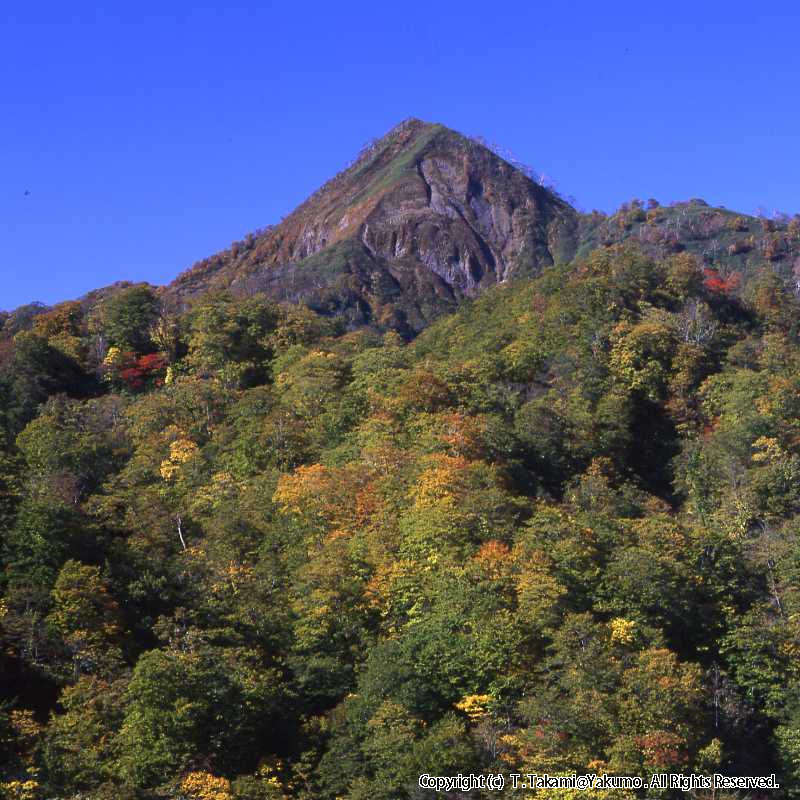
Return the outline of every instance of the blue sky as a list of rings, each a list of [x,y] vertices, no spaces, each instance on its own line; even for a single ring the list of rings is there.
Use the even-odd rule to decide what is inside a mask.
[[[656,2],[393,3],[191,2],[45,2],[5,0],[0,13],[0,309],[35,300],[51,303],[121,279],[163,282],[256,227],[276,222],[355,155],[363,143],[409,115],[440,122],[500,144],[553,180],[584,209],[610,210],[634,196],[668,202],[695,196],[739,210],[800,211],[798,5],[787,1],[767,4]]]

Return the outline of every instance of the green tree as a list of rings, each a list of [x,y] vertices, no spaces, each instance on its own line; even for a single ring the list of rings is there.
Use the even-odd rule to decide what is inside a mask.
[[[273,670],[260,667],[255,653],[242,649],[222,649],[207,646],[181,652],[158,650],[148,651],[139,658],[126,693],[125,715],[118,737],[120,774],[134,786],[145,788],[162,784],[191,765],[205,760],[224,775],[244,772],[246,766],[254,767],[258,756],[271,740],[277,744],[284,730],[279,712],[283,689],[279,675]]]
[[[259,296],[238,300],[225,293],[207,295],[190,314],[187,362],[200,376],[214,376],[226,386],[250,386],[265,382],[267,375],[267,364],[272,352],[270,336],[275,329],[278,319],[277,307],[271,301]]]
[[[101,321],[102,329],[110,346],[140,354],[150,352],[153,346],[150,333],[159,316],[159,302],[153,291],[148,286],[131,286],[115,292],[104,301],[101,308]]]
[[[122,621],[118,605],[109,592],[98,567],[68,560],[61,569],[52,591],[53,607],[48,619],[58,631],[71,655],[76,676],[81,673],[112,674],[122,666]]]

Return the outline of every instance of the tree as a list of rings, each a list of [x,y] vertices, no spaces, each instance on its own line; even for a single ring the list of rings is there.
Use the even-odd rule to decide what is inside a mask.
[[[80,302],[72,301],[59,304],[49,311],[35,316],[32,331],[36,334],[47,340],[50,345],[60,350],[80,364],[84,365],[88,354],[88,334],[84,310]]]
[[[271,354],[270,336],[275,329],[278,319],[278,313],[276,305],[263,297],[257,296],[239,301],[224,293],[209,294],[191,313],[187,361],[200,376],[214,376],[226,386],[252,386],[266,381],[266,366]]]
[[[121,461],[120,456],[125,449],[118,432],[114,431],[113,417],[116,412],[114,404],[101,401],[78,404],[61,395],[50,399],[42,409],[40,415],[28,424],[18,437],[16,443],[27,465],[28,488],[31,494],[51,497],[57,502],[76,504],[99,485],[102,481]]]
[[[74,560],[68,560],[61,569],[52,591],[53,607],[48,619],[58,631],[71,655],[76,678],[80,673],[112,674],[118,670],[122,664],[121,642],[122,638],[122,624],[120,610],[102,578],[98,567],[84,564]]]
[[[10,351],[0,362],[0,424],[6,433],[6,441],[12,441],[20,430],[35,416],[38,406],[53,394],[64,393],[71,397],[81,398],[91,394],[95,388],[94,382],[71,357],[49,344],[43,338],[31,333],[20,333],[14,338]]]
[[[205,761],[220,774],[237,774],[253,768],[264,747],[278,744],[285,732],[279,712],[283,686],[278,672],[259,665],[257,654],[246,649],[205,646],[182,651],[150,650],[139,658],[126,693],[125,717],[118,734],[120,774],[138,788],[153,787],[186,770],[191,764]]]
[[[115,292],[106,299],[101,308],[101,319],[102,329],[110,345],[125,350],[140,354],[148,353],[153,347],[150,332],[159,315],[159,305],[157,297],[149,287],[140,285],[128,287]]]
[[[122,721],[123,713],[123,695],[126,681],[123,677],[111,682],[95,675],[82,675],[73,685],[66,687],[58,699],[63,712],[54,716],[47,728],[43,750],[43,762],[49,785],[59,785],[70,792],[84,792],[93,790],[105,783],[116,784],[117,796],[125,797],[126,789],[118,784],[115,769],[114,737]]]

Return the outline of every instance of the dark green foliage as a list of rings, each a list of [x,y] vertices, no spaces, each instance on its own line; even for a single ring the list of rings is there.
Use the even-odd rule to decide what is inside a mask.
[[[199,758],[207,759],[216,770],[235,774],[248,767],[252,769],[262,748],[280,735],[276,726],[280,691],[278,683],[280,676],[268,670],[259,670],[256,655],[240,648],[227,650],[209,647],[190,652],[149,651],[140,658],[126,691],[125,714],[119,733],[119,773],[136,787],[149,787],[165,782],[165,778],[186,768]]]
[[[78,554],[87,544],[80,514],[68,506],[31,498],[25,500],[19,507],[13,527],[6,531],[3,543],[3,557],[5,568],[4,583],[28,587],[37,601],[45,605],[49,602],[47,597],[60,567],[70,553]]]
[[[111,295],[102,305],[102,328],[110,346],[140,354],[150,352],[152,348],[151,329],[158,316],[159,310],[158,300],[152,290],[145,286],[133,286],[119,290]]]
[[[84,397],[95,389],[94,381],[86,374],[74,360],[35,334],[21,332],[9,345],[9,349],[0,360],[0,425],[5,434],[6,442],[12,442],[17,433],[35,416],[38,406],[53,394],[64,393],[72,397]]]

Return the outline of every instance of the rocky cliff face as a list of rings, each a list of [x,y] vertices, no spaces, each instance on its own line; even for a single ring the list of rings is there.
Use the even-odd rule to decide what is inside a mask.
[[[305,302],[320,311],[342,315],[352,324],[372,323],[413,333],[441,313],[488,286],[519,276],[534,273],[557,261],[570,260],[577,248],[578,215],[570,206],[485,147],[440,125],[408,120],[368,147],[351,166],[335,177],[275,227],[255,235],[183,273],[166,291],[183,300],[210,288],[225,287],[240,293],[265,291],[277,299]]]

